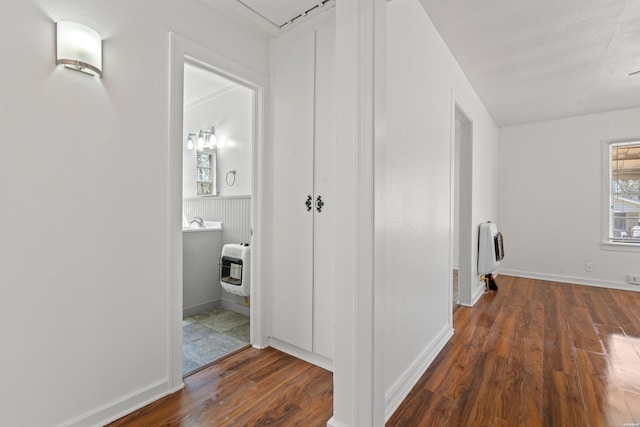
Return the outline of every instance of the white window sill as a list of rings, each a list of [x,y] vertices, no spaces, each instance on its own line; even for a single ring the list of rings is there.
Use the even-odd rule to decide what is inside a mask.
[[[632,252],[640,252],[640,243],[634,243],[612,242],[606,241],[601,243],[601,250],[615,251]]]

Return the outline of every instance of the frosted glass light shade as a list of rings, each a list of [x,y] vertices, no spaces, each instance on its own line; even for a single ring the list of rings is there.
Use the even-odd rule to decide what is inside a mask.
[[[195,145],[194,142],[196,138],[196,135],[192,133],[191,133],[188,135],[186,148],[189,150],[193,150]]]
[[[197,146],[199,149],[204,148],[205,144],[205,136],[204,131],[200,130],[197,140]]]
[[[102,40],[99,34],[94,30],[81,24],[67,21],[59,21],[57,24],[57,43],[56,64],[60,65],[90,74],[98,77],[102,77]]]

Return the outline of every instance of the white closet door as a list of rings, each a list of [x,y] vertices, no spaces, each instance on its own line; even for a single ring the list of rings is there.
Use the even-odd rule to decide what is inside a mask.
[[[316,201],[319,195],[324,203],[321,212],[314,211],[314,287],[313,352],[332,359],[334,354],[335,305],[334,301],[335,265],[335,214],[336,210],[335,197],[336,126],[335,41],[335,20],[318,27],[316,35],[315,123],[315,140],[314,149],[315,171],[314,184]]]
[[[273,275],[271,336],[312,352],[313,291],[312,282],[313,208],[309,212],[304,204],[309,195],[313,200],[313,133],[315,38],[314,31],[291,38],[282,38],[276,42],[274,57],[274,89],[273,194]]]

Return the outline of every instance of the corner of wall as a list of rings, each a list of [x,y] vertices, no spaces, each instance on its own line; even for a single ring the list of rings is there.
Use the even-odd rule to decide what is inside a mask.
[[[164,380],[154,384],[106,404],[92,411],[83,414],[75,418],[64,423],[65,426],[74,427],[100,425],[105,425],[139,409],[165,396],[173,393],[183,388],[185,384],[181,383],[177,388],[170,389],[168,381]]]
[[[385,394],[385,422],[388,421],[436,357],[453,335],[454,331],[447,323],[427,346],[419,356],[407,369],[399,379],[388,390]]]

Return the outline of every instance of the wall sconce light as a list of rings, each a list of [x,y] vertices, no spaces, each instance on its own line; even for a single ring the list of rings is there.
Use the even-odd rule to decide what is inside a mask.
[[[56,43],[57,47],[56,60],[56,65],[63,65],[68,68],[84,72],[102,78],[102,40],[100,35],[94,30],[81,24],[67,21],[60,21],[56,23],[57,31],[57,38]]]

